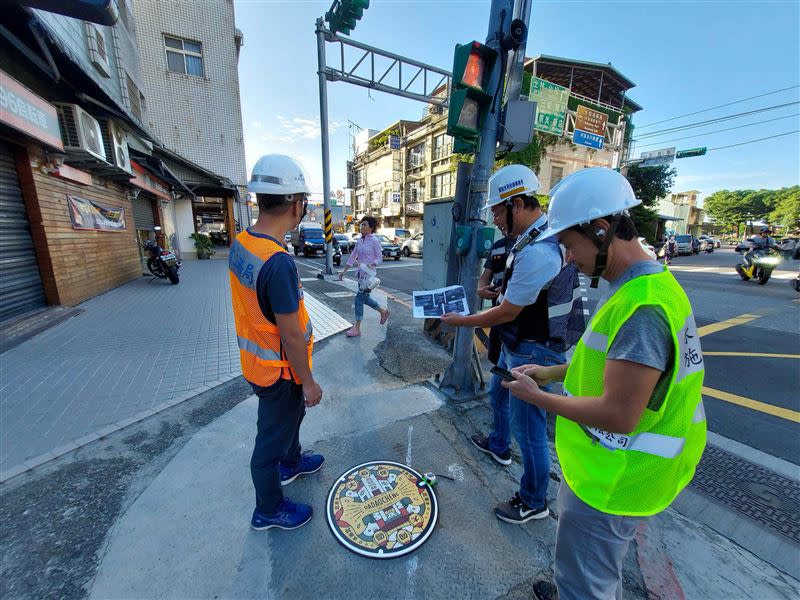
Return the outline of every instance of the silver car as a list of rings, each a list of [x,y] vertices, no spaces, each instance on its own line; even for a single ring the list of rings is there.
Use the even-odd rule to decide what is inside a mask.
[[[412,254],[417,254],[422,255],[423,251],[423,233],[419,233],[402,243],[402,252],[403,256],[408,257]]]

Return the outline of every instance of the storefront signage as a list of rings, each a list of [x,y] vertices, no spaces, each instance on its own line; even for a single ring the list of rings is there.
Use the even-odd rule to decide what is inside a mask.
[[[63,150],[63,145],[55,107],[29,90],[9,75],[0,70],[0,121],[26,134],[59,150]]]
[[[94,201],[75,196],[67,195],[71,221],[74,229],[87,230],[114,231],[126,230],[125,213],[125,207],[113,207],[101,204]]]
[[[131,165],[134,172],[134,178],[130,180],[130,184],[134,185],[159,197],[168,201],[172,199],[167,185],[147,171],[134,161],[131,161]]]

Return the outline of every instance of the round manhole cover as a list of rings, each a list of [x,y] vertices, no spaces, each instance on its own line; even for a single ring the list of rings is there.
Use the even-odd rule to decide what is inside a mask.
[[[373,461],[356,466],[344,473],[333,485],[328,496],[326,508],[328,523],[337,540],[353,552],[369,557],[383,559],[405,555],[419,547],[429,538],[436,524],[438,508],[435,494],[427,485],[420,485],[423,476],[404,464],[386,461]]]

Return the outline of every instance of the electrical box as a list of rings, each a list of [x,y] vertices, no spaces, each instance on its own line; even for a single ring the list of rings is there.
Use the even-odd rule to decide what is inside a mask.
[[[472,233],[472,228],[467,226],[456,226],[456,246],[455,251],[458,256],[466,256],[470,250]]]
[[[537,103],[528,101],[513,100],[506,103],[501,142],[512,144],[512,151],[520,151],[527,147],[532,141],[536,115],[536,109]]]
[[[455,226],[453,216],[454,200],[449,200],[425,202],[424,206],[423,223],[424,236],[423,257],[423,289],[432,289],[444,287],[450,284],[448,274],[451,270],[450,278],[457,277],[459,260],[455,253],[453,242],[455,235]]]
[[[478,243],[476,249],[479,257],[486,258],[490,255],[492,245],[494,244],[496,231],[498,231],[496,227],[492,226],[488,226],[481,229],[478,236]]]

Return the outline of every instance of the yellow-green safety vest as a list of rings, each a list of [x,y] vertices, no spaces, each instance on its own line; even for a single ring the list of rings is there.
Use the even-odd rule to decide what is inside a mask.
[[[622,434],[585,426],[562,417],[557,418],[556,447],[564,478],[574,493],[587,504],[604,513],[635,516],[649,516],[664,510],[692,478],[706,444],[706,422],[701,393],[704,374],[704,364],[697,328],[690,303],[683,289],[665,267],[662,273],[636,277],[622,285],[597,312],[577,345],[564,380],[564,394],[576,398],[602,396],[604,388],[604,373],[608,350],[621,327],[640,306],[658,306],[664,311],[670,326],[674,348],[674,360],[671,378],[665,397],[660,406],[648,406],[633,432]]]

